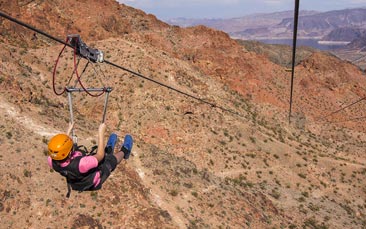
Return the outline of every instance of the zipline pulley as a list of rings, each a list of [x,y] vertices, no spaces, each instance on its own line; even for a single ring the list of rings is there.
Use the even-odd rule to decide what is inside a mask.
[[[67,35],[67,41],[76,51],[76,53],[77,55],[87,59],[95,63],[97,62],[102,63],[104,60],[104,54],[102,51],[88,47],[81,39],[80,35],[77,34]]]

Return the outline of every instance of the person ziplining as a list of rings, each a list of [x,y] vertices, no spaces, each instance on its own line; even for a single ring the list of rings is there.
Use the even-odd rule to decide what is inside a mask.
[[[99,190],[112,172],[123,159],[127,160],[130,156],[133,144],[133,140],[131,135],[126,135],[120,149],[114,153],[118,139],[117,134],[113,133],[109,136],[106,146],[104,143],[104,139],[106,127],[105,120],[109,94],[113,89],[109,87],[97,88],[88,88],[84,87],[77,69],[79,62],[75,60],[77,56],[87,59],[88,61],[83,71],[90,65],[94,63],[103,63],[103,52],[97,49],[89,48],[81,39],[79,35],[68,35],[66,41],[65,45],[62,49],[56,61],[53,73],[53,87],[55,95],[62,95],[67,91],[70,114],[70,124],[66,133],[61,133],[56,135],[51,138],[48,144],[48,165],[56,171],[66,178],[68,188],[67,197],[69,197],[72,189],[80,192],[85,191]],[[72,99],[72,92],[85,92],[89,95],[95,97],[100,96],[106,92],[102,121],[98,130],[98,145],[93,147],[90,153],[84,146],[77,146],[77,138],[74,132],[74,121]],[[74,65],[73,73],[71,79],[75,73],[80,88],[65,86],[62,92],[56,92],[55,78],[58,61],[67,45],[68,43],[73,47]],[[91,94],[96,92],[98,94]]]
[[[118,140],[116,133],[111,134],[104,148],[104,138],[106,127],[105,123],[101,123],[98,130],[98,145],[96,149],[96,153],[88,153],[80,147],[75,147],[74,143],[70,136],[71,131],[74,127],[74,123],[71,123],[66,133],[58,134],[51,138],[48,144],[48,163],[50,167],[66,178],[68,189],[67,197],[70,196],[71,189],[79,191],[89,191],[101,189],[102,185],[107,179],[111,173],[123,159],[127,160],[131,153],[133,142],[131,135],[126,135],[123,143],[118,152],[114,154],[114,150]]]

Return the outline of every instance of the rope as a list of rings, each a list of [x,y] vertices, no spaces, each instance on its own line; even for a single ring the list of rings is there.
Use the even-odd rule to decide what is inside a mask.
[[[73,77],[74,71],[73,71],[70,77],[68,83],[67,81],[67,85],[70,85],[71,81]],[[78,58],[77,67],[79,65],[81,58]],[[75,88],[77,84],[77,79],[74,83],[75,83],[75,87],[74,85]]]

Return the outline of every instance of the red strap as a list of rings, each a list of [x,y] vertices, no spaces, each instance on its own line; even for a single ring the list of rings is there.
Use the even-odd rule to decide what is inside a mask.
[[[66,45],[67,44],[65,44],[61,51],[60,52],[55,63],[55,65],[53,71],[53,90],[55,94],[59,96],[63,94],[64,92],[65,94],[66,88],[64,88],[62,92],[58,93],[56,90],[55,84],[56,76],[56,71],[59,60],[66,47]],[[67,37],[66,42],[67,43],[68,43],[68,39]]]
[[[106,92],[106,87],[101,93],[95,94],[93,94],[88,91],[87,90],[83,84],[80,76],[78,73],[76,60],[77,52],[75,45],[73,49],[74,51],[74,71],[77,77],[77,79],[80,85],[87,94],[93,97],[97,97],[100,96]],[[61,91],[63,92],[58,92],[57,93],[55,84],[56,78],[56,71],[59,60],[65,49],[67,45],[65,44],[61,51],[60,52],[55,63],[55,65],[53,71],[53,90],[55,94],[59,96],[66,92],[66,87]],[[69,43],[70,39],[73,39],[69,37],[66,38],[66,43],[68,43]],[[71,76],[70,81],[73,75]]]
[[[79,75],[77,70],[76,57],[77,54],[76,47],[74,47],[74,71],[77,77],[78,81],[80,85],[87,94],[93,97],[98,97],[105,93],[106,89],[104,87],[104,90],[100,93],[96,94],[92,94],[89,92],[87,90],[84,86]]]

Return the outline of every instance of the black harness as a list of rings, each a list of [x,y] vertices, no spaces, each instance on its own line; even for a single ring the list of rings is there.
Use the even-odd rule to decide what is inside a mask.
[[[88,190],[93,190],[94,186],[93,179],[94,181],[95,173],[100,169],[97,167],[90,170],[86,173],[80,173],[79,168],[80,160],[84,157],[92,154],[97,147],[93,147],[91,152],[89,154],[84,146],[79,146],[73,151],[80,151],[83,155],[73,158],[70,162],[70,164],[64,167],[61,167],[60,163],[54,160],[52,162],[53,169],[59,173],[66,178],[68,189],[68,191],[65,197],[69,198],[71,193],[71,189],[76,190],[80,192]]]

